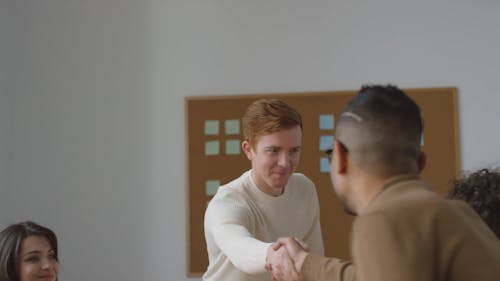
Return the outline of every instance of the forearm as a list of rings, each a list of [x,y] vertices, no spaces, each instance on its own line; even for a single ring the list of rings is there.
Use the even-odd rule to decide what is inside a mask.
[[[265,272],[265,268],[267,252],[272,243],[266,243],[251,237],[245,237],[243,238],[235,239],[234,241],[227,243],[222,242],[221,244],[224,244],[221,249],[234,266],[246,274],[256,274]]]
[[[313,254],[308,254],[303,261],[301,267],[301,271],[304,281],[311,281],[316,280],[320,281],[324,280],[341,281],[355,281],[354,266],[351,262],[346,261],[336,258],[329,258]]]

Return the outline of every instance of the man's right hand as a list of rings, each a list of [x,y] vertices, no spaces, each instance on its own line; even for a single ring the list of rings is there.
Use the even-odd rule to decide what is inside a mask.
[[[295,267],[298,272],[301,272],[302,265],[304,261],[308,254],[309,248],[307,244],[303,241],[297,238],[289,237],[284,237],[278,239],[273,246],[275,250],[281,247],[285,247],[288,253],[292,259],[294,263]]]

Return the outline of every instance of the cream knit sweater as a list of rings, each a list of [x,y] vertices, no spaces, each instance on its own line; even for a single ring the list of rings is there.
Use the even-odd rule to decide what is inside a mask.
[[[231,182],[220,187],[217,193],[207,207],[204,224],[209,260],[209,266],[202,279],[206,281],[251,281],[272,280],[271,276],[264,268],[268,248],[278,237],[291,236],[301,238],[308,244],[312,253],[323,254],[323,244],[319,219],[319,207],[316,190],[314,184],[302,174],[296,173],[290,177],[282,195],[274,197],[262,192],[253,182],[250,170]]]

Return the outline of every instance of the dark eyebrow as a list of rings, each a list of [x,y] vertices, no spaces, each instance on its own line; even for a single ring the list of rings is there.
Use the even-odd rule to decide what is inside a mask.
[[[33,254],[40,254],[43,252],[38,250],[35,250],[28,252],[22,256],[27,256]],[[54,254],[53,253],[55,254],[55,250],[51,249],[47,252],[50,254]]]
[[[38,250],[35,250],[28,252],[22,256],[27,256],[33,254],[39,254],[42,252]]]

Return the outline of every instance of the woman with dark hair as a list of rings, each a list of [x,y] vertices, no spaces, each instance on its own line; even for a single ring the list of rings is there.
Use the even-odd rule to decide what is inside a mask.
[[[481,217],[500,240],[500,167],[488,169],[486,168],[473,172],[464,173],[461,177],[450,182],[450,188],[446,197],[453,199],[463,200],[469,204]]]
[[[51,230],[47,228],[30,221],[26,221],[9,226],[0,232],[0,281],[35,281],[33,280],[53,281],[57,280],[58,270],[59,265],[58,260],[58,254],[57,239],[55,233]]]

